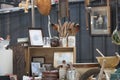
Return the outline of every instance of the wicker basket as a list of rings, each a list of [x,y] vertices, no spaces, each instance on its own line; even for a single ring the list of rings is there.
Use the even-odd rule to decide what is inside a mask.
[[[96,57],[99,64],[102,66],[103,60],[104,59],[105,59],[105,63],[104,68],[115,68],[119,63],[119,57],[115,56],[109,56],[107,57]]]

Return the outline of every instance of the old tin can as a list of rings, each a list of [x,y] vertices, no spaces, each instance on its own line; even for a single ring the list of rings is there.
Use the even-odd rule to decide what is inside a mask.
[[[77,80],[76,76],[77,74],[76,70],[75,69],[71,69],[67,71],[67,80]]]

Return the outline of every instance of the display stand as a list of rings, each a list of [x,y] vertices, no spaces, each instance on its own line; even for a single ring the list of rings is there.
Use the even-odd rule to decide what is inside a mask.
[[[28,51],[27,52],[29,53],[26,53],[26,74],[27,72],[30,76],[31,73],[30,72],[31,69],[30,68],[31,61],[32,63],[32,58],[35,57],[44,57],[45,58],[45,62],[43,63],[52,64],[53,66],[54,58],[54,53],[57,52],[64,52],[62,53],[67,52],[73,52],[73,61],[75,64],[76,60],[76,48],[74,47],[28,47]]]

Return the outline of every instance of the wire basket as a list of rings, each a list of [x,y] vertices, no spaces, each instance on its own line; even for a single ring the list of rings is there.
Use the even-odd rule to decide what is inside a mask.
[[[103,60],[105,60],[105,63],[104,68],[115,68],[119,63],[119,57],[115,56],[110,56],[106,57],[96,57],[99,64],[102,66]]]

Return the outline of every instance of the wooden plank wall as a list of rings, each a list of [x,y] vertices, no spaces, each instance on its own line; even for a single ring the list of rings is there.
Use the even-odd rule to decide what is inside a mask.
[[[96,52],[95,48],[96,49],[97,48],[106,56],[111,56],[116,54],[113,54],[117,51],[118,52],[120,52],[119,46],[114,45],[111,40],[111,36],[94,36],[94,37],[89,34],[89,31],[86,30],[85,13],[85,9],[84,2],[76,2],[72,3],[71,1],[69,8],[70,8],[70,20],[73,22],[79,23],[80,25],[80,30],[78,34],[76,36],[76,50],[77,54],[76,59],[77,62],[96,62],[96,58],[95,57],[100,55]],[[0,36],[3,36],[5,38],[6,35],[9,34],[11,35],[11,45],[13,45],[17,43],[17,38],[22,37],[28,37],[28,27],[31,27],[31,10],[29,10],[29,13],[24,13],[23,9],[22,11],[21,9],[20,11],[8,13],[2,14],[0,14]],[[35,17],[36,21],[35,25],[36,27],[40,27],[44,30],[43,31],[44,36],[48,36],[48,30],[47,28],[48,18],[47,16],[43,16],[39,13],[37,9],[35,9]],[[52,24],[53,23],[57,23],[58,17],[58,10],[56,5],[53,5],[50,15]],[[115,27],[113,15],[115,14],[112,14],[112,29],[116,28]],[[52,36],[55,36],[56,34],[56,32],[51,29]]]

